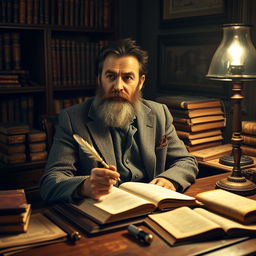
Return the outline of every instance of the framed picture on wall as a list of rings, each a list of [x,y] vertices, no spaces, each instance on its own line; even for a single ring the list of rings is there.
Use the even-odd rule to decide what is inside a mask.
[[[185,23],[190,24],[203,22],[208,21],[206,22],[211,22],[211,21],[216,23],[216,18],[224,20],[225,16],[226,5],[228,0],[161,0],[161,9],[160,7],[161,15],[160,13],[161,21],[161,25],[176,25],[180,23],[183,24]]]
[[[205,78],[214,53],[218,46],[222,38],[222,31],[217,32],[207,32],[197,33],[177,34],[165,35],[159,36],[158,41],[159,48],[158,55],[158,78],[160,91],[168,91],[168,90],[197,92],[210,92],[221,93],[222,87],[219,82],[209,80]]]

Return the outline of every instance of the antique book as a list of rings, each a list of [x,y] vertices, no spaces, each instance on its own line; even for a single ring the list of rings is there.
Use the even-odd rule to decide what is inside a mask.
[[[8,122],[10,123],[0,123],[0,133],[6,134],[9,135],[24,134],[29,132],[29,126],[26,124],[17,123],[13,122]]]
[[[13,164],[22,163],[26,162],[26,154],[24,153],[18,153],[7,155],[9,154],[5,154],[1,152],[0,153],[0,159],[3,163],[8,164]]]
[[[242,121],[242,133],[250,134],[252,135],[256,135],[256,121]]]
[[[217,136],[213,136],[202,138],[196,139],[186,140],[188,139],[183,139],[184,143],[189,146],[199,145],[204,143],[216,141],[221,141],[223,140],[223,136],[221,135],[215,135]]]
[[[100,200],[86,199],[76,204],[70,204],[70,206],[101,224],[103,224],[126,219],[145,215],[150,213],[157,209],[164,209],[186,205],[196,205],[195,198],[152,184],[136,182],[127,182],[120,185],[119,188],[114,187],[110,194],[102,196]]]
[[[200,132],[190,132],[178,130],[176,130],[177,134],[180,137],[178,138],[192,140],[197,139],[209,137],[213,136],[222,135],[222,131],[220,129],[216,129],[214,130],[208,130]]]
[[[13,144],[24,143],[25,141],[26,135],[24,134],[12,135],[8,135],[0,133],[0,142],[6,144]]]
[[[28,206],[25,210],[24,212],[18,213],[11,213],[4,215],[1,214],[0,217],[0,224],[8,224],[21,223],[25,223],[31,210],[31,206],[29,203]]]
[[[171,108],[169,109],[172,115],[176,117],[179,117],[192,118],[205,116],[216,115],[224,115],[224,113],[221,107],[210,107],[212,108],[196,109],[192,109],[188,110],[184,109],[179,109]]]
[[[221,107],[221,99],[202,97],[204,96],[191,96],[185,95],[187,96],[181,95],[172,95],[170,96],[163,96],[156,98],[156,101],[165,104],[170,108],[187,109],[210,108],[208,107]]]
[[[18,153],[25,153],[26,148],[24,143],[14,144],[5,144],[0,142],[0,152],[1,152],[8,155]]]
[[[256,132],[255,135],[250,135],[244,134],[242,135],[243,139],[243,144],[254,146],[256,146]]]
[[[252,156],[256,156],[256,146],[250,146],[242,145],[241,148],[243,154],[246,155]]]
[[[221,215],[207,210],[203,208],[196,208],[192,209],[188,207],[184,206],[170,211],[159,213],[149,215],[145,220],[146,224],[148,225],[167,242],[172,245],[180,243],[210,240],[211,239],[220,239],[226,237],[237,237],[255,234],[256,228],[256,224],[252,225],[245,225],[238,222],[225,217]]]
[[[73,208],[69,207],[69,205],[61,205],[59,204],[54,206],[54,211],[55,211],[66,219],[70,222],[72,222],[89,235],[103,233],[111,230],[115,230],[115,231],[120,228],[126,227],[130,224],[137,224],[142,223],[145,217],[145,216],[136,217],[118,221],[104,224],[100,224],[95,221],[90,217],[88,217],[83,214],[82,214]]]
[[[32,143],[28,144],[29,150],[29,152],[33,153],[35,152],[39,152],[46,151],[46,143],[44,142],[34,142],[36,143]]]
[[[30,129],[30,130],[27,135],[27,139],[29,143],[36,142],[41,142],[46,140],[46,133],[43,131],[35,129]]]
[[[67,234],[50,220],[38,212],[37,214],[32,214],[30,218],[29,225],[28,229],[26,233],[22,233],[15,235],[11,234],[7,234],[0,236],[0,254],[9,253],[13,253],[16,251],[22,250],[38,246],[55,243],[67,240]]]
[[[29,153],[29,160],[32,161],[42,161],[47,159],[47,155],[48,155],[47,151],[43,151],[39,152],[33,152]]]
[[[15,189],[13,190],[0,190],[0,215],[3,215],[17,213],[25,212],[26,210],[29,206],[27,203],[26,197],[24,189]]]
[[[14,233],[27,232],[29,224],[31,212],[30,210],[27,215],[24,222],[14,223],[1,223],[0,228],[0,234],[3,233]],[[0,217],[1,219],[1,215]]]
[[[256,202],[255,200],[238,195],[221,189],[217,189],[199,193],[195,196],[197,200],[204,204],[208,209],[216,212],[223,215],[245,224],[250,224],[256,221]]]
[[[191,118],[175,117],[174,115],[173,120],[176,123],[178,123],[190,125],[198,124],[203,123],[219,121],[224,120],[224,116],[222,115],[214,115],[210,116],[207,116]]]
[[[218,121],[214,122],[209,122],[197,124],[190,125],[186,124],[178,123],[174,122],[174,125],[177,130],[188,131],[192,132],[196,132],[208,130],[213,129],[225,127],[225,121]]]
[[[208,142],[196,145],[187,145],[185,144],[186,147],[189,152],[191,152],[204,149],[208,149],[221,145],[222,141],[215,141],[211,142]]]
[[[218,146],[217,146],[206,149],[194,151],[191,154],[197,158],[197,160],[202,161],[206,161],[218,158],[225,155],[230,154],[232,150],[232,145],[230,144],[223,144]]]

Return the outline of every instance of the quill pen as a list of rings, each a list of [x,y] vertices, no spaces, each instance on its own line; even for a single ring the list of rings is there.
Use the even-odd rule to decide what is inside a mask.
[[[88,142],[78,135],[76,134],[74,134],[73,137],[77,142],[80,146],[83,151],[88,154],[89,157],[92,158],[97,161],[101,163],[104,167],[109,169],[109,165],[103,160],[93,146],[88,143]]]

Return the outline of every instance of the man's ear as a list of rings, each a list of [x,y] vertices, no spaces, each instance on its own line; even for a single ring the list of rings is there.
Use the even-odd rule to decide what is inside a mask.
[[[143,87],[143,85],[145,81],[145,75],[142,75],[140,78],[139,86],[139,90],[141,90]]]

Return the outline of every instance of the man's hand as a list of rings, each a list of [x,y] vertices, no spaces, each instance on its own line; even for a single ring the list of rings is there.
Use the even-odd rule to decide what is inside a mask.
[[[176,191],[176,187],[175,187],[174,183],[173,183],[167,179],[160,177],[154,179],[149,183],[151,184],[155,184],[162,187],[172,190]]]
[[[80,188],[80,191],[79,191],[82,196],[89,197],[94,199],[98,199],[102,196],[107,194],[111,192],[112,187],[116,184],[118,179],[119,179],[120,175],[116,170],[116,167],[112,166],[111,165],[109,169],[103,168],[93,168],[91,171],[91,175],[85,180]]]

